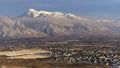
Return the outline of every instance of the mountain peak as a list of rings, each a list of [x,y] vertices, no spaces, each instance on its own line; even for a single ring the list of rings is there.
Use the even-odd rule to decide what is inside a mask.
[[[70,19],[74,19],[85,20],[85,19],[70,13],[65,13],[54,11],[56,12],[43,11],[38,11],[34,9],[30,9],[25,13],[23,13],[25,14],[21,16],[24,17],[28,17],[32,18],[41,17],[41,15],[45,17],[59,18]]]
[[[29,9],[28,11],[24,13],[23,18],[25,16],[26,17],[30,17],[34,18],[39,16],[39,11],[38,11],[34,9]]]
[[[52,17],[55,16],[55,18],[58,17],[63,17],[64,15],[64,13],[60,12],[58,12],[54,11],[56,12],[43,11],[38,11],[34,9],[29,9],[25,14],[24,16],[36,18],[34,17],[40,17],[40,15],[43,15],[47,17],[48,16]]]
[[[31,8],[31,9],[28,10],[28,12],[39,12],[36,10]]]

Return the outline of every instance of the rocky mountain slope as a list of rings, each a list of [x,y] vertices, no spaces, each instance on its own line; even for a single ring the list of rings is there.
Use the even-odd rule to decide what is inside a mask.
[[[53,36],[74,35],[106,35],[111,33],[111,35],[116,33],[120,33],[120,29],[119,31],[120,26],[120,22],[113,21],[109,20],[105,20],[93,21],[89,19],[80,17],[73,14],[67,13],[66,14],[59,12],[51,12],[43,11],[39,11],[32,9],[30,9],[22,15],[17,17],[5,17],[1,16],[0,19],[0,38],[18,38],[35,37],[40,37]]]

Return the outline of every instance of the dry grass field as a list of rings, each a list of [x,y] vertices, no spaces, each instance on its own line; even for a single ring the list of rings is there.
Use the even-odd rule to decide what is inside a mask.
[[[8,59],[30,59],[43,58],[48,58],[50,56],[40,55],[40,53],[45,53],[50,51],[46,51],[41,49],[29,49],[31,50],[23,49],[25,50],[15,51],[10,51],[0,52],[0,56],[4,56],[2,55],[7,56],[8,56]]]

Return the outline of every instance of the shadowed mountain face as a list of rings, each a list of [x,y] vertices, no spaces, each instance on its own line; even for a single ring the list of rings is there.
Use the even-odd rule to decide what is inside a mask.
[[[19,38],[34,37],[38,37],[55,36],[72,35],[103,35],[107,35],[109,32],[109,35],[115,35],[120,33],[120,22],[118,22],[110,20],[104,20],[94,21],[84,18],[77,16],[73,14],[68,14],[70,13],[65,14],[60,12],[53,12],[41,11],[37,11],[33,9],[30,9],[22,15],[18,17],[0,17],[0,37],[3,38]]]

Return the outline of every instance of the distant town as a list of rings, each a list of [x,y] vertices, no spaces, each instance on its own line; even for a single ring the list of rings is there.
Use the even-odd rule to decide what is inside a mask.
[[[53,61],[58,63],[59,62],[75,63],[79,63],[78,65],[82,63],[93,65],[93,66],[93,68],[95,67],[94,65],[98,65],[96,67],[105,66],[107,66],[103,68],[113,68],[120,67],[120,54],[119,39],[116,40],[112,39],[103,39],[97,38],[99,39],[89,38],[76,38],[72,39],[68,38],[49,38],[50,39],[42,38],[28,38],[23,39],[14,39],[10,40],[10,39],[1,40],[2,43],[0,43],[0,60],[11,60],[9,61],[13,62],[13,59],[24,60],[22,61],[33,59],[39,60],[43,62],[47,62],[46,61],[51,63]],[[86,66],[85,68],[87,68]]]

